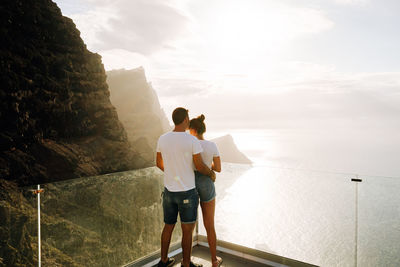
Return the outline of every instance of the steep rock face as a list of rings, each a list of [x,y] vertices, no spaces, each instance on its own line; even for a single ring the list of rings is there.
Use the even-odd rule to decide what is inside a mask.
[[[145,161],[147,166],[154,166],[154,161],[156,145],[159,136],[171,128],[163,110],[162,110],[156,93],[149,82],[147,82],[144,70],[142,67],[130,70],[115,70],[107,72],[107,82],[109,86],[111,96],[110,97],[112,104],[116,107],[119,118],[123,124],[127,132],[128,138],[131,144]]]
[[[105,72],[99,55],[88,51],[71,19],[62,16],[60,9],[50,0],[25,1],[21,0],[3,0],[0,5],[0,31],[2,39],[0,43],[0,102],[1,106],[0,119],[0,178],[16,181],[20,184],[30,184],[89,175],[93,175],[136,168],[144,165],[129,147],[125,130],[118,119],[116,111],[110,102]]]
[[[221,159],[221,161],[226,162],[234,163],[247,164],[251,164],[252,162],[247,156],[238,149],[231,135],[226,135],[221,137],[220,137],[210,140],[217,144],[220,153]]]

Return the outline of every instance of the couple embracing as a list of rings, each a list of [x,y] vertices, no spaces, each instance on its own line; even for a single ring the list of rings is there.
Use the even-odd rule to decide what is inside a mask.
[[[197,212],[199,201],[202,209],[204,226],[207,232],[207,236],[211,254],[212,266],[217,267],[221,265],[222,259],[216,256],[216,235],[214,225],[215,201],[215,191],[214,182],[216,177],[214,171],[221,172],[221,163],[217,146],[212,142],[204,140],[203,135],[206,130],[204,122],[204,114],[194,119],[189,120],[188,110],[180,107],[173,111],[172,118],[175,126],[173,131],[163,135],[158,139],[156,161],[157,167],[161,169],[164,173],[163,211],[164,215],[164,226],[161,237],[161,259],[157,266],[173,266],[175,260],[168,257],[168,251],[173,230],[177,221],[178,212],[180,217],[182,230],[182,248],[183,260],[181,266],[186,267],[199,267],[203,265],[191,262],[192,237],[197,217]],[[186,133],[187,128],[190,130],[190,134]]]

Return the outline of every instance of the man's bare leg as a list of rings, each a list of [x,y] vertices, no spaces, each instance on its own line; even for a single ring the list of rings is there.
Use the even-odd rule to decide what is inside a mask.
[[[161,239],[161,260],[163,263],[167,262],[168,258],[168,252],[170,244],[172,233],[175,226],[175,224],[165,224],[162,232]]]
[[[192,239],[193,231],[195,227],[195,223],[186,224],[182,223],[181,224],[183,236],[182,234],[182,247],[183,253],[182,251],[183,257],[183,265],[184,267],[188,267],[190,266],[190,262],[192,246]]]

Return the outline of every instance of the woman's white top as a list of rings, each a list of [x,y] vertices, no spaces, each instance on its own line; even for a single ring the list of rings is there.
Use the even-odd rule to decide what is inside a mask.
[[[211,169],[212,164],[213,160],[213,157],[219,157],[220,155],[216,144],[213,142],[205,140],[199,140],[202,148],[203,150],[203,152],[201,152],[202,159],[205,164]]]

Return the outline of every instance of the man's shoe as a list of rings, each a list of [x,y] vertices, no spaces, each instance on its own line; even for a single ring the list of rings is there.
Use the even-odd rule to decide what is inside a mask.
[[[202,264],[198,264],[194,263],[191,261],[190,263],[190,267],[203,267],[203,265]],[[181,267],[185,266],[182,264],[181,264]]]
[[[166,263],[165,263],[160,260],[157,266],[160,267],[172,267],[175,261],[175,259],[173,258],[168,258]]]

